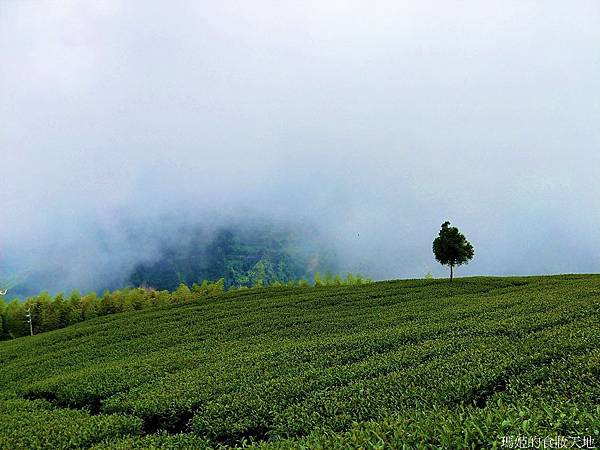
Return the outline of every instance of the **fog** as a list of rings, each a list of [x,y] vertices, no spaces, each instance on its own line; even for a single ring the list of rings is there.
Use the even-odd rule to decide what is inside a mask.
[[[475,260],[458,270],[458,276],[598,272],[600,265],[600,6],[598,2],[461,1],[255,1],[251,2],[53,1],[1,1],[0,7],[0,274],[31,270],[47,274],[48,285],[39,287],[52,290],[93,289],[120,278],[137,263],[157,258],[160,238],[183,239],[178,233],[184,226],[199,225],[209,230],[232,221],[270,220],[317,227],[320,236],[335,246],[343,270],[359,271],[378,279],[446,275],[432,256],[431,243],[445,219],[459,227],[476,248]]]

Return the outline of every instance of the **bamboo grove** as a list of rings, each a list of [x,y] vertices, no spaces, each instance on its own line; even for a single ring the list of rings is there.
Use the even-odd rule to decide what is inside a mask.
[[[158,290],[147,287],[127,288],[111,291],[106,291],[99,297],[94,291],[83,296],[76,289],[66,296],[62,293],[52,296],[46,292],[26,299],[22,302],[15,298],[10,303],[0,302],[0,317],[1,321],[0,340],[4,340],[63,328],[76,323],[97,317],[123,312],[188,303],[213,298],[225,292],[225,280],[222,278],[212,282],[205,280],[201,284],[195,283],[190,287],[182,282],[176,290]],[[359,274],[348,273],[345,278],[327,272],[323,277],[317,271],[312,284],[303,278],[285,283],[275,282],[269,284],[260,279],[256,280],[252,288],[244,286],[231,287],[228,291],[251,289],[287,287],[301,287],[339,285],[357,285],[373,282]]]

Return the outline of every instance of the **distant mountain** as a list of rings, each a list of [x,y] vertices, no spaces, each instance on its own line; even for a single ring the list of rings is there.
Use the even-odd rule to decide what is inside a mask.
[[[169,233],[159,240],[143,241],[139,244],[158,249],[153,259],[142,260],[142,254],[146,253],[140,247],[140,263],[135,262],[121,273],[117,268],[106,276],[106,263],[96,270],[92,267],[87,277],[94,281],[84,286],[63,266],[42,264],[27,271],[18,272],[16,268],[4,268],[0,288],[9,287],[9,291],[3,300],[33,296],[45,291],[55,294],[62,291],[68,294],[75,288],[84,292],[94,290],[99,293],[106,289],[113,290],[128,286],[146,286],[161,290],[174,290],[181,282],[190,285],[206,280],[213,281],[224,278],[226,287],[237,286],[269,285],[276,281],[283,282],[298,278],[312,279],[315,272],[337,272],[338,266],[335,253],[327,242],[321,238],[316,230],[308,227],[279,225],[268,222],[259,223],[255,221],[250,225],[243,223],[233,223],[210,230],[199,227],[185,227]]]
[[[315,238],[315,233],[307,230],[292,230],[288,228],[262,224],[253,226],[236,226],[222,227],[208,237],[200,230],[189,230],[179,242],[164,245],[160,257],[151,263],[139,264],[129,277],[129,282],[135,286],[144,285],[158,289],[174,289],[181,283],[192,284],[205,280],[213,281],[224,277],[226,287],[235,286],[251,286],[257,284],[269,285],[276,281],[286,282],[292,279],[311,278],[316,271],[335,271],[337,266],[334,253],[327,245]]]

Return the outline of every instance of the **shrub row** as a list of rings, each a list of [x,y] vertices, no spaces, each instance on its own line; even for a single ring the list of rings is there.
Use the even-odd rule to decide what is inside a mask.
[[[214,282],[204,281],[200,284],[195,283],[190,287],[183,283],[175,290],[171,292],[166,290],[158,291],[149,287],[129,288],[112,291],[106,291],[99,297],[94,291],[83,296],[76,289],[67,297],[62,293],[52,296],[45,292],[21,301],[18,298],[7,304],[0,300],[0,341],[66,327],[73,324],[96,317],[117,313],[193,302],[215,297],[225,292],[224,279],[222,278]],[[317,272],[314,279],[314,287],[325,286],[358,285],[372,283],[371,279],[349,273],[345,279],[328,273],[323,277]],[[310,283],[303,279],[282,283],[277,281],[268,285],[259,280],[253,289],[269,287],[275,288],[292,287],[310,287]],[[241,291],[250,289],[244,286],[230,288],[229,291]]]
[[[169,308],[144,310],[96,318],[57,332],[0,343],[0,395],[39,412],[58,429],[71,430],[62,414],[81,414],[81,421],[101,420],[108,425],[86,437],[75,434],[73,442],[104,448],[196,448],[243,445],[265,448],[500,448],[504,435],[590,435],[600,440],[597,417],[600,399],[600,276],[502,279],[459,279],[451,284],[433,279],[305,289],[286,287],[226,292],[209,302],[185,302]],[[9,420],[18,421],[16,409]]]

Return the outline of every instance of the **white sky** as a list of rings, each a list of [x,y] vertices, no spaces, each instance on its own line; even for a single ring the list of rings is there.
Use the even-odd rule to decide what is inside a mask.
[[[89,286],[106,273],[126,270],[146,253],[131,243],[123,222],[148,239],[174,228],[181,221],[204,223],[216,217],[267,216],[316,223],[336,244],[349,269],[360,269],[377,277],[422,277],[428,270],[443,274],[431,255],[431,242],[443,220],[450,219],[475,243],[476,257],[460,274],[519,274],[599,271],[600,259],[600,4],[596,1],[255,1],[251,2],[65,1],[0,0],[0,266],[77,265],[62,283]]]

